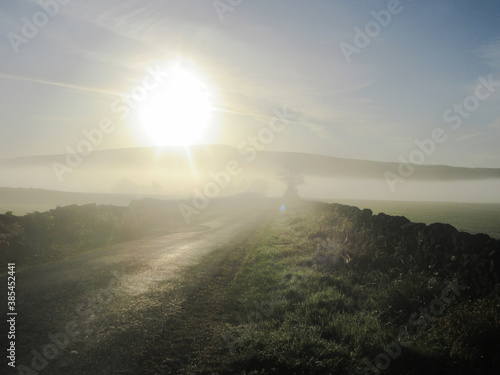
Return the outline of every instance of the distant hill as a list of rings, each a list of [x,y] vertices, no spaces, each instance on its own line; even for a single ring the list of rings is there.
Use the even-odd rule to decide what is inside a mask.
[[[92,152],[89,156],[83,158],[82,164],[78,167],[98,169],[107,168],[114,168],[135,170],[145,168],[160,167],[168,171],[185,171],[193,167],[200,171],[214,171],[223,167],[229,160],[236,160],[249,169],[263,169],[261,170],[284,168],[300,174],[327,177],[352,177],[381,179],[386,171],[397,174],[399,163],[340,158],[329,156],[291,152],[253,151],[237,149],[229,146],[219,145],[207,146],[170,147],[156,148],[152,147],[117,149]],[[500,178],[500,168],[476,168],[456,167],[440,165],[419,165],[410,178],[418,180],[458,180]],[[45,168],[55,162],[66,163],[66,153],[57,155],[31,156],[0,160],[0,168]]]
[[[398,175],[398,163],[349,159],[301,153],[243,150],[221,145],[151,148],[137,148],[96,151],[81,157],[76,154],[67,154],[23,157],[0,160],[0,186],[21,187],[30,187],[54,190],[150,195],[167,195],[174,198],[190,196],[193,189],[198,188],[222,171],[227,170],[228,165],[237,166],[238,174],[231,177],[231,185],[223,188],[222,195],[229,195],[244,192],[256,181],[265,180],[272,188],[280,185],[275,179],[276,171],[283,169],[308,177],[325,178],[368,179],[385,182],[384,173],[389,172]],[[500,179],[500,168],[469,168],[445,166],[424,165],[417,166],[411,177],[411,181],[474,181]]]

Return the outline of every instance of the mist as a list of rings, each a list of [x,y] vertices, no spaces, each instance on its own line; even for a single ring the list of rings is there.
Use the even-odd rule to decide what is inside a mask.
[[[224,146],[193,146],[187,147],[122,149],[94,152],[85,158],[77,154],[26,157],[0,161],[0,186],[44,189],[71,192],[110,194],[124,194],[157,197],[168,199],[187,199],[208,189],[208,196],[221,197],[250,192],[269,197],[282,196],[286,186],[276,178],[280,170],[305,179],[298,187],[299,196],[309,199],[361,199],[417,201],[499,202],[500,169],[474,168],[460,168],[447,166],[415,165],[411,174],[401,175],[398,163],[390,163],[337,158],[318,155],[286,152],[253,152]]]

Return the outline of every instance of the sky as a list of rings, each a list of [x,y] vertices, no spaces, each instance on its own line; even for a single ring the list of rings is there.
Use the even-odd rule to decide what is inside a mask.
[[[419,143],[429,145],[423,164],[500,168],[500,2],[493,0],[350,1],[254,0],[84,0],[0,0],[0,159],[23,156],[63,154],[80,143],[85,133],[98,128],[104,119],[112,121],[115,130],[94,145],[99,150],[156,145],[155,140],[146,134],[138,109],[133,107],[125,117],[116,111],[116,102],[144,81],[149,72],[179,65],[200,79],[211,102],[210,119],[198,143],[221,144],[237,147],[266,127],[278,111],[293,113],[293,120],[266,145],[266,150],[302,152],[357,159],[398,162],[403,158],[408,159]],[[41,24],[33,30],[25,22]],[[439,142],[425,143],[434,136]]]

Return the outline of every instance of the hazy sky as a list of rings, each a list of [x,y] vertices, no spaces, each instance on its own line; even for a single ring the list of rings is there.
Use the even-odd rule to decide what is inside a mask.
[[[82,138],[82,130],[96,129],[103,118],[111,118],[117,129],[105,137],[98,149],[146,146],[155,144],[146,135],[134,110],[122,120],[112,108],[113,103],[141,82],[151,68],[170,66],[178,61],[208,86],[215,109],[204,142],[236,146],[268,124],[274,109],[286,107],[298,117],[267,146],[268,150],[297,151],[368,160],[397,161],[400,155],[406,157],[416,148],[415,141],[430,137],[434,129],[443,128],[447,138],[424,163],[477,167],[500,167],[500,86],[500,45],[500,2],[496,0],[434,0],[402,1],[389,20],[375,21],[372,11],[386,10],[391,1],[223,0],[219,1],[163,0],[60,0],[57,12],[52,0],[0,0],[0,158],[29,155],[65,153],[67,145],[75,147]],[[366,47],[355,43],[356,28],[372,34]],[[454,105],[467,105],[460,120],[449,111],[447,123],[443,117]],[[44,25],[34,32],[24,25],[26,20]],[[477,90],[481,77],[491,83]],[[38,3],[53,4],[44,11]],[[354,53],[346,55],[347,44]],[[39,12],[53,12],[45,18]],[[462,125],[453,130],[458,120]]]

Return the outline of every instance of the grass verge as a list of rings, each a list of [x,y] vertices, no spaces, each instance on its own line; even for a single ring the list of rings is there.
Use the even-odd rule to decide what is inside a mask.
[[[476,298],[459,279],[449,280],[442,278],[436,269],[408,268],[391,266],[370,235],[359,230],[350,219],[327,204],[308,204],[289,212],[277,212],[252,239],[233,250],[222,252],[190,271],[206,275],[206,281],[189,295],[181,313],[166,326],[164,336],[155,342],[155,355],[151,357],[148,374],[239,374],[243,375],[288,374],[483,374],[495,373],[500,352],[500,320],[498,296],[494,292]],[[154,370],[151,365],[160,361],[164,364]]]

